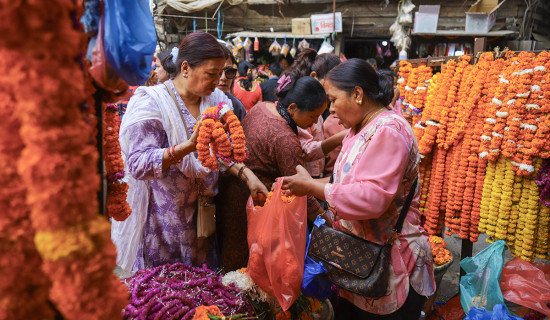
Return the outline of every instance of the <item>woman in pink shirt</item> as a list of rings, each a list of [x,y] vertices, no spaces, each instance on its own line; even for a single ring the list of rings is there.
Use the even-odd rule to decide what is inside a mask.
[[[298,166],[296,175],[285,178],[283,186],[287,193],[302,196],[308,194],[327,201],[331,209],[333,228],[383,245],[390,238],[404,201],[418,175],[419,156],[417,142],[412,129],[405,119],[387,108],[393,96],[392,79],[378,74],[362,59],[350,59],[336,67],[328,74],[324,85],[331,104],[330,111],[349,131],[343,142],[342,150],[335,164],[332,183],[328,183],[327,179],[313,180],[305,169]],[[431,251],[426,232],[420,225],[419,198],[421,188],[418,184],[403,227],[392,247],[389,285],[385,296],[381,298],[371,298],[355,294],[341,289],[338,294],[343,297],[335,308],[336,319],[418,319],[426,297],[432,295],[435,289]]]

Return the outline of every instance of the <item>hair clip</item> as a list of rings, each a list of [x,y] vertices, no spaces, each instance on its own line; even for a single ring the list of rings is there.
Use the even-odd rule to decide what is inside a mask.
[[[279,85],[277,88],[277,92],[279,92],[285,88],[291,81],[291,77],[287,75],[285,75],[281,77],[277,82]]]
[[[171,49],[172,61],[175,65],[176,63],[179,52],[179,50],[177,46]]]

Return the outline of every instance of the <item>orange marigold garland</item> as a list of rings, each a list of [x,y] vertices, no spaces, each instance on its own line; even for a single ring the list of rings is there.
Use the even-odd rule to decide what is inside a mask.
[[[124,164],[121,155],[121,151],[119,139],[120,118],[118,114],[116,105],[106,104],[104,107],[103,146],[105,169],[108,181],[107,204],[107,214],[117,221],[122,221],[129,217],[131,213],[131,209],[126,199],[128,188],[128,184],[121,179],[124,177]]]
[[[424,107],[420,116],[420,120],[415,123],[413,129],[418,142],[420,141],[425,131],[426,127],[426,122],[430,119],[432,108],[434,98],[435,99],[434,95],[437,91],[440,84],[439,79],[441,73],[437,73],[428,81],[430,85],[427,85],[427,90],[426,94],[424,98]]]
[[[0,219],[0,270],[3,270],[0,283],[0,319],[51,319],[55,316],[48,304],[48,293],[51,283],[40,268],[42,261],[33,242],[35,231],[31,224],[30,217],[30,209],[26,202],[26,186],[17,170],[16,161],[20,158],[21,150],[25,147],[19,133],[20,129],[20,122],[14,115],[14,107],[18,107],[18,101],[14,99],[13,94],[18,88],[15,84],[20,84],[21,69],[25,64],[18,53],[10,50],[2,49],[0,53],[3,58],[0,63],[5,71],[0,78],[0,117],[2,121],[0,128],[0,186],[0,200],[2,211]]]
[[[203,121],[199,131],[197,147],[198,158],[201,162],[203,166],[213,170],[219,169],[218,163],[218,159],[224,163],[239,162],[244,162],[247,157],[246,146],[244,132],[239,120],[224,102],[220,102],[216,107],[211,107],[206,109],[202,116]],[[225,123],[228,127],[229,138],[224,128]]]
[[[113,273],[116,262],[116,250],[110,239],[110,223],[100,215],[97,196],[100,180],[97,171],[98,152],[95,145],[91,145],[94,130],[83,119],[83,109],[89,108],[88,76],[83,68],[87,65],[82,59],[85,48],[86,38],[82,30],[75,29],[82,7],[80,3],[73,1],[17,3],[8,8],[16,11],[6,16],[5,23],[18,32],[5,32],[2,41],[7,41],[11,48],[18,48],[16,61],[23,61],[14,82],[14,103],[12,107],[15,116],[21,123],[20,133],[25,146],[17,163],[24,184],[27,188],[27,197],[32,225],[36,230],[35,245],[43,260],[42,269],[52,282],[49,296],[51,301],[66,319],[112,319],[119,318],[129,296],[124,286]],[[48,45],[44,44],[44,30],[48,31],[49,40]],[[19,13],[23,10],[30,12],[23,20]]]

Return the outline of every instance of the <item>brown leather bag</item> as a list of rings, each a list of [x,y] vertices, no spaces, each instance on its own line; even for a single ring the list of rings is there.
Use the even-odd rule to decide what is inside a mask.
[[[313,228],[308,254],[310,258],[318,262],[322,263],[327,272],[322,274],[329,281],[341,288],[359,295],[376,298],[385,296],[388,287],[389,277],[389,268],[391,256],[391,247],[396,236],[400,233],[414,195],[418,181],[415,180],[401,211],[391,237],[386,244],[380,245],[347,233],[339,231],[323,225]]]

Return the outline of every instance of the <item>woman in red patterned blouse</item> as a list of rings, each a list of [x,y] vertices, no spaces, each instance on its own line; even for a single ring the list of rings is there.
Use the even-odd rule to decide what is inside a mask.
[[[243,122],[243,126],[246,138],[249,157],[245,163],[248,168],[253,171],[264,184],[269,187],[274,183],[276,178],[296,174],[296,165],[304,163],[302,149],[297,133],[298,127],[305,128],[311,127],[326,108],[327,101],[326,94],[322,85],[312,77],[302,77],[297,80],[295,75],[290,74],[281,78],[277,90],[279,100],[276,104],[272,102],[261,102],[248,112]],[[245,183],[236,178],[230,177],[224,190],[219,190],[217,212],[216,217],[218,237],[221,251],[220,266],[225,271],[231,271],[247,266],[248,256],[246,203],[250,193]],[[308,216],[312,220],[323,211],[314,197],[308,197]]]

